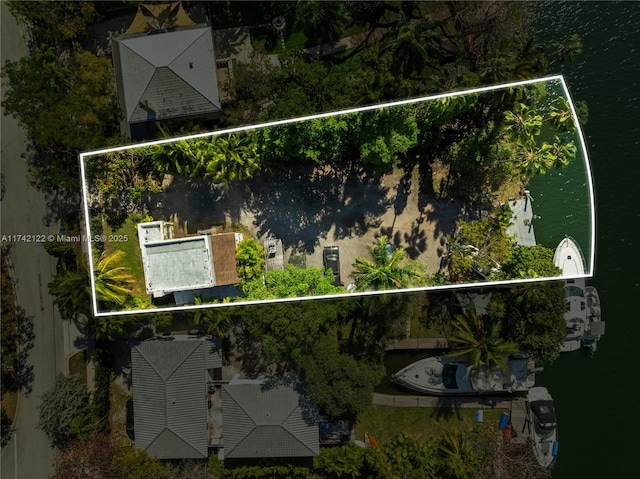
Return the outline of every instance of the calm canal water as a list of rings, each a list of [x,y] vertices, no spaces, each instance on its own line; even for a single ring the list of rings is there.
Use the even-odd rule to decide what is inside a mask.
[[[583,42],[583,51],[573,63],[550,66],[550,74],[563,73],[574,100],[585,100],[589,108],[589,119],[584,131],[595,183],[596,213],[597,224],[595,278],[589,281],[599,289],[607,330],[593,359],[579,351],[565,355],[538,377],[538,384],[546,386],[554,397],[558,416],[560,445],[558,459],[553,475],[554,479],[629,477],[636,475],[640,428],[640,386],[637,351],[640,347],[640,260],[635,249],[640,245],[640,210],[637,199],[640,192],[640,2],[541,2],[535,4],[535,26],[540,40],[560,40],[570,33],[577,33]],[[539,242],[556,241],[545,237],[548,231],[559,230],[572,221],[562,203],[572,201],[561,193],[571,172],[560,172],[556,178],[558,189],[553,203],[558,207],[535,210],[541,217]],[[567,231],[583,245],[580,232]]]

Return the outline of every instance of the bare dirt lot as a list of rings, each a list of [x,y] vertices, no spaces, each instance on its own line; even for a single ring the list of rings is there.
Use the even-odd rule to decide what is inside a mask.
[[[322,266],[322,247],[335,244],[340,248],[342,276],[346,283],[356,256],[368,256],[368,248],[377,236],[388,235],[395,248],[404,248],[408,257],[419,261],[426,265],[430,274],[438,272],[445,247],[445,235],[453,233],[462,206],[452,202],[442,202],[424,191],[432,179],[421,180],[419,167],[404,172],[397,170],[383,176],[359,165],[351,164],[326,166],[303,164],[267,174],[228,188],[202,180],[193,180],[175,177],[163,192],[155,197],[149,212],[155,219],[170,218],[175,214],[188,225],[189,232],[209,228],[213,225],[239,225],[261,241],[271,234],[282,240],[285,251],[285,262],[293,254],[305,254],[307,266]]]

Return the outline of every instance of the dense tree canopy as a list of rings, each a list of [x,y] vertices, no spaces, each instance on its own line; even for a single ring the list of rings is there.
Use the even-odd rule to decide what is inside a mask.
[[[67,60],[62,60],[53,48],[41,47],[31,56],[26,56],[15,62],[8,61],[3,65],[2,74],[3,84],[8,87],[2,104],[8,114],[12,115],[26,128],[35,144],[46,149],[53,149],[58,152],[81,151],[104,146],[109,136],[117,132],[118,126],[117,100],[115,94],[114,82],[109,59],[98,57],[87,51],[74,52]]]
[[[333,286],[333,274],[326,274],[325,268],[300,268],[288,263],[283,270],[274,269],[267,272],[264,279],[258,277],[243,284],[243,288],[247,299],[266,299],[300,297],[344,293],[344,288]]]
[[[268,304],[246,307],[243,316],[244,324],[251,334],[262,343],[262,352],[267,360],[293,364],[301,357],[310,351],[310,347],[346,314],[354,307],[348,300],[328,300],[326,301],[309,301],[284,304]]]
[[[507,260],[502,266],[502,271],[508,278],[515,279],[530,278],[557,277],[561,275],[562,271],[554,264],[553,260],[554,250],[545,247],[541,245],[530,246],[516,245],[510,250]]]
[[[530,283],[514,286],[508,290],[494,293],[491,301],[495,304],[491,308],[496,318],[501,320],[503,333],[507,339],[518,344],[520,350],[531,352],[539,363],[550,364],[559,356],[559,348],[565,337],[566,329],[564,318],[565,306],[564,282],[542,282],[540,283]]]
[[[324,336],[312,345],[310,354],[303,356],[299,362],[301,377],[309,389],[310,397],[328,417],[335,419],[346,419],[353,420],[361,413],[369,407],[374,387],[378,384],[384,375],[384,366],[380,363],[370,363],[366,361],[360,361],[348,354],[340,353],[337,341],[329,336]]]
[[[501,266],[507,259],[513,242],[511,238],[507,236],[505,232],[496,226],[495,222],[484,220],[478,220],[467,222],[459,222],[457,231],[449,246],[451,263],[450,268],[452,279],[461,280],[470,280],[477,277],[478,273],[488,277],[494,274],[498,274]]]
[[[134,477],[138,479],[154,479],[160,477],[169,477],[170,468],[164,465],[159,459],[149,456],[144,450],[131,448],[131,445],[110,435],[100,433],[83,440],[74,440],[64,448],[57,451],[53,462],[54,472],[53,477],[57,479],[84,479],[88,478],[103,479],[126,479]]]
[[[252,238],[246,238],[237,244],[236,255],[237,270],[241,281],[241,286],[254,280],[263,278],[265,265],[265,252],[263,247],[259,242]]]
[[[69,376],[59,375],[53,387],[41,396],[39,419],[37,427],[44,432],[53,445],[59,447],[64,445],[73,438],[74,421],[78,418],[89,422],[89,397],[86,386],[78,376]]]
[[[35,41],[37,45],[45,44],[53,46],[57,44],[69,44],[73,41],[84,40],[88,38],[88,24],[95,20],[96,14],[94,2],[90,1],[81,2],[64,0],[38,0],[29,2],[19,1],[9,1],[8,3],[11,13],[17,18],[29,24],[33,28],[35,35]]]

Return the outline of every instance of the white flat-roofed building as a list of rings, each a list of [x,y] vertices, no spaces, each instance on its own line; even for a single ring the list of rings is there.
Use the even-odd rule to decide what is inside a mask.
[[[188,236],[179,238],[173,238],[173,225],[162,221],[138,224],[138,233],[144,270],[146,291],[156,297],[161,297],[170,293],[205,289],[236,284],[240,281],[236,269],[235,253],[237,244],[244,237],[239,233],[228,233],[209,235]]]
[[[165,240],[173,238],[173,224],[169,222],[157,221],[152,222],[142,223],[138,225],[138,235],[141,249],[146,243]]]

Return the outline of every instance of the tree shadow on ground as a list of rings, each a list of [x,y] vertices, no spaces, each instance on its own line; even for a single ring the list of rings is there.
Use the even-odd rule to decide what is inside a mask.
[[[152,196],[146,206],[149,213],[154,219],[168,219],[177,214],[181,221],[186,221],[189,233],[193,233],[200,229],[207,229],[214,225],[223,225],[230,214],[226,209],[231,203],[227,201],[221,205],[221,201],[226,193],[222,187],[212,184],[211,180],[201,179],[191,179],[186,177],[174,176],[170,185],[165,188],[164,192]],[[239,217],[239,207],[236,207],[235,216]],[[230,216],[234,216],[233,210]]]
[[[438,420],[442,419],[447,421],[455,417],[460,420],[461,420],[460,408],[458,403],[453,399],[444,397],[440,397],[438,400],[438,405],[434,408],[432,413],[431,418]]]
[[[388,188],[382,185],[379,177],[372,170],[353,163],[337,164],[323,166],[306,164],[274,172],[270,177],[263,177],[250,183],[251,196],[247,202],[247,208],[253,213],[259,237],[270,233],[282,239],[286,247],[293,247],[299,252],[312,253],[318,244],[318,238],[327,238],[329,231],[335,227],[334,239],[339,239],[364,235],[367,231],[380,225],[382,215],[388,210],[390,203],[387,197]]]
[[[230,348],[235,351],[235,360],[240,363],[242,372],[245,377],[254,379],[264,374],[268,370],[268,365],[265,365],[260,342],[247,331],[243,328],[234,328],[234,334],[230,339],[231,343]]]

